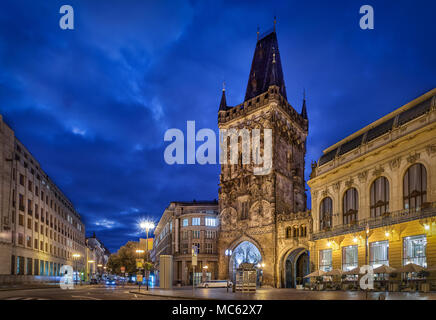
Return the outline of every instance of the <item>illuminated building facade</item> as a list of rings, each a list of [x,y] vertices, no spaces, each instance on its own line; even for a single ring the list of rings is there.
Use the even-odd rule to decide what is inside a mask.
[[[59,276],[61,265],[72,265],[75,270],[84,271],[86,255],[85,244],[85,228],[80,216],[75,210],[72,204],[68,199],[41,168],[38,162],[15,136],[14,132],[3,120],[0,115],[0,175],[0,282],[4,283],[40,280],[52,281],[54,277]]]
[[[436,265],[436,88],[356,132],[325,150],[318,162],[313,164],[311,178],[308,182],[311,189],[313,226],[311,257],[311,261],[315,268],[324,270],[339,269],[348,270],[367,264],[376,267],[383,264],[396,268],[412,262],[425,267]]]

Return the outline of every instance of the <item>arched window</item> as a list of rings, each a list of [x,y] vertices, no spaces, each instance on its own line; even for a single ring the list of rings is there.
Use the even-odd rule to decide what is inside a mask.
[[[330,197],[326,197],[321,201],[320,208],[320,229],[322,230],[333,227],[332,226],[332,200]]]
[[[345,193],[343,199],[343,224],[349,224],[357,221],[358,213],[358,193],[356,189],[354,188],[349,188]]]
[[[422,204],[426,202],[427,186],[427,177],[426,168],[422,164],[418,163],[411,166],[406,172],[403,181],[403,188],[404,208],[408,209],[421,208]]]
[[[286,230],[286,238],[292,238],[292,229],[291,227],[287,227]]]
[[[377,217],[382,215],[389,211],[389,183],[386,177],[378,177],[372,184],[370,190],[370,205],[371,217]]]
[[[293,236],[294,238],[298,238],[299,236],[299,230],[298,226],[294,226],[293,229]]]

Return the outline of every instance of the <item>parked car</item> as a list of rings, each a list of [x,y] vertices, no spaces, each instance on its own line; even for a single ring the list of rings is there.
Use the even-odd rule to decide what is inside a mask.
[[[227,280],[209,280],[199,284],[198,287],[205,288],[221,288],[232,287],[232,282]]]
[[[100,282],[95,278],[91,278],[90,282],[91,286],[93,284],[97,284]]]

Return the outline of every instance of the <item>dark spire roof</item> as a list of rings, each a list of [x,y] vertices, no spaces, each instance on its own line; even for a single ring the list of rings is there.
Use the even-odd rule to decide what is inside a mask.
[[[307,110],[306,103],[306,98],[305,93],[304,91],[303,104],[301,114],[302,118],[308,120]]]
[[[226,100],[225,89],[223,85],[222,93],[221,102],[220,101],[219,111],[226,111],[227,109],[227,105]]]
[[[278,46],[277,36],[275,30],[265,36],[258,39],[252,63],[245,97],[245,101],[257,96],[267,91],[270,85],[277,85],[280,89],[280,94],[287,99],[280,56]]]

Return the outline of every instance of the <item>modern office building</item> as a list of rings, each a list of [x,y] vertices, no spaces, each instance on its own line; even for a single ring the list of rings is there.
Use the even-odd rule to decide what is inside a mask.
[[[38,162],[27,149],[15,136],[14,132],[3,120],[0,115],[0,261],[0,282],[4,283],[34,281],[52,281],[54,276],[59,276],[61,265],[70,265],[82,273],[85,266],[85,228],[80,216],[75,210],[71,202],[41,168]]]
[[[436,90],[435,88],[326,149],[318,162],[313,164],[311,178],[308,182],[311,189],[313,226],[311,260],[314,266],[322,270],[339,269],[348,270],[367,264],[375,267],[384,264],[397,268],[409,263],[414,263],[425,267],[436,265]]]
[[[191,284],[193,280],[198,283],[203,279],[217,279],[218,273],[217,239],[218,225],[218,201],[194,201],[190,202],[171,202],[164,212],[155,230],[154,247],[152,251],[151,256],[157,270],[155,274],[158,277],[160,255],[173,255],[173,281],[176,286],[177,284],[186,285]],[[198,251],[197,264],[194,271],[192,264],[192,246],[196,246]]]

